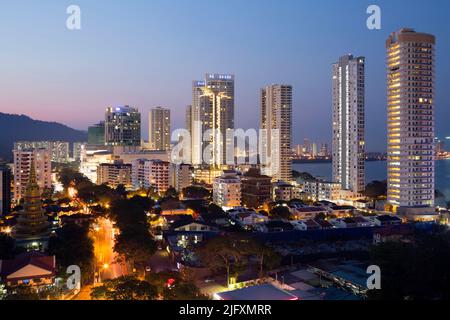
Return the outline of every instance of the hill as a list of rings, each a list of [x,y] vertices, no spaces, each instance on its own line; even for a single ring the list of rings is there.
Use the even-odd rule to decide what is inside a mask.
[[[11,161],[13,156],[12,153],[14,142],[23,140],[32,141],[61,141],[74,142],[87,141],[87,133],[83,131],[73,129],[60,123],[35,120],[25,115],[20,115],[1,113],[0,111],[0,158]]]

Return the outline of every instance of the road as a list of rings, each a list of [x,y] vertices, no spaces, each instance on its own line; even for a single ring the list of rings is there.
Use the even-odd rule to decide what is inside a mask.
[[[107,219],[102,218],[97,221],[96,226],[92,232],[92,236],[94,240],[94,248],[96,272],[96,277],[95,284],[92,286],[87,286],[83,287],[78,295],[73,300],[90,300],[90,292],[92,288],[94,286],[100,285],[103,281],[116,278],[127,275],[129,274],[129,270],[126,264],[121,264],[116,262],[117,255],[114,251],[114,238],[117,231],[115,230],[111,221]]]
[[[122,263],[122,264],[116,262],[117,255],[114,251],[114,239],[116,230],[115,230],[111,221],[103,218],[98,220],[97,227],[94,231],[94,250],[96,262],[96,269],[100,277],[100,282],[104,281],[104,280],[117,278],[128,274],[129,272],[126,264]]]

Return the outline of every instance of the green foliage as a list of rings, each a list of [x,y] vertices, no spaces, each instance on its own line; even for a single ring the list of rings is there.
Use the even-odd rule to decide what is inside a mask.
[[[153,273],[148,273],[146,276],[146,281],[155,286],[158,290],[158,294],[162,299],[167,300],[203,300],[208,298],[202,294],[193,282],[186,279],[178,272],[163,271],[165,272]],[[168,285],[169,278],[174,280],[173,285],[169,286]]]
[[[56,231],[56,236],[51,237],[49,243],[49,249],[48,247],[49,254],[56,256],[56,260],[60,269],[61,270],[65,271],[68,266],[73,265],[78,265],[81,269],[83,282],[90,282],[94,268],[94,248],[93,241],[89,235],[89,229],[87,225],[83,227],[73,223],[69,223]]]
[[[173,187],[169,187],[164,194],[164,197],[168,198],[166,197],[177,198],[178,200],[179,194],[175,188]]]
[[[157,288],[153,285],[146,281],[139,280],[131,276],[125,276],[118,278],[105,281],[103,285],[93,288],[91,292],[91,298],[95,300],[153,300],[157,298],[158,294]]]
[[[380,198],[381,197],[385,197],[387,193],[387,181],[373,181],[366,185],[364,194],[368,197],[374,199]]]
[[[149,226],[144,208],[146,204],[143,199],[135,197],[129,200],[124,199],[114,201],[111,205],[110,218],[116,222],[116,226],[120,229],[120,234],[116,235],[114,250],[124,258],[134,264],[138,264],[145,263],[156,252],[156,244],[149,232]]]
[[[259,242],[250,236],[242,234],[228,234],[228,235],[211,239],[205,242],[201,247],[197,248],[196,252],[200,258],[204,266],[214,272],[218,273],[226,271],[228,276],[233,275],[237,276],[237,274],[246,269],[251,262],[257,261],[257,266],[262,277],[266,272],[279,266],[281,262],[281,256],[270,247],[264,244]]]
[[[122,232],[116,236],[114,250],[116,252],[128,261],[135,264],[143,264],[147,262],[157,250],[157,247],[155,242],[148,231],[146,232],[142,230],[138,232]]]
[[[41,293],[41,295],[39,294],[29,286],[20,286],[13,288],[9,288],[7,291],[6,297],[4,297],[4,300],[40,300],[44,298],[45,299]]]
[[[289,208],[285,206],[276,206],[278,207],[274,207],[270,212],[270,216],[277,219],[288,219],[292,216],[291,215]]]
[[[301,178],[303,181],[314,182],[318,180],[313,176],[310,174],[306,172],[299,172],[295,170],[292,170],[292,175],[294,179],[296,179]]]
[[[446,300],[450,298],[450,233],[446,230],[435,230],[431,234],[422,231],[417,234],[411,242],[387,242],[373,247],[371,251],[372,263],[379,266],[381,270],[381,290],[373,290],[369,291],[369,299],[396,300],[430,300],[441,299]]]
[[[0,233],[0,259],[11,259],[14,257],[15,241],[13,238],[8,235],[4,233]]]
[[[184,198],[193,199],[204,199],[208,198],[212,195],[211,194],[209,190],[203,187],[199,186],[190,186],[183,189],[183,194]]]

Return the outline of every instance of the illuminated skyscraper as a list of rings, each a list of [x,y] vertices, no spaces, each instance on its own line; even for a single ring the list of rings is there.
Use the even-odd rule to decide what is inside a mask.
[[[171,128],[170,125],[170,110],[160,107],[152,109],[149,113],[149,142],[152,150],[157,150],[166,151],[170,149]]]
[[[400,31],[392,33],[386,41],[387,57],[388,150],[388,201],[395,213],[400,208],[434,206],[435,179],[434,148],[435,126],[434,104],[435,90],[434,86],[435,74],[435,37],[429,34],[417,33],[412,29],[401,29]]]
[[[122,107],[111,107],[106,109],[105,118],[105,144],[109,146],[140,146],[141,140],[141,115],[137,109],[127,106]]]
[[[267,166],[263,163],[262,173],[272,177],[274,181],[281,180],[290,182],[292,178],[292,156],[291,152],[292,134],[292,86],[288,85],[284,85],[274,84],[261,89],[260,104],[261,105],[260,128],[266,131],[265,137],[260,143],[260,158],[270,157],[270,166]]]
[[[205,80],[198,81],[194,81],[192,86],[193,96],[191,116],[192,126],[192,161],[194,165],[199,165],[206,164],[216,168],[222,167],[226,162],[226,150],[227,146],[226,137],[227,130],[234,129],[234,76],[221,74],[206,74]],[[209,153],[203,154],[204,150],[209,144],[211,147]]]
[[[365,97],[365,61],[364,57],[360,57],[354,58],[351,54],[340,58],[338,62],[333,65],[333,143],[332,147],[333,151],[333,180],[341,184],[341,188],[355,192],[362,192],[365,187],[365,139],[364,135],[365,127],[365,117],[364,113]]]

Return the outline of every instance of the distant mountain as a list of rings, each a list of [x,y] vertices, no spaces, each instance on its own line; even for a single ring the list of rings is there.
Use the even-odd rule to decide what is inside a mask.
[[[14,142],[23,140],[30,141],[59,141],[76,142],[87,141],[87,132],[76,130],[56,122],[48,122],[31,119],[30,117],[24,115],[6,114],[0,112],[0,158],[11,161],[13,156],[12,151]]]

